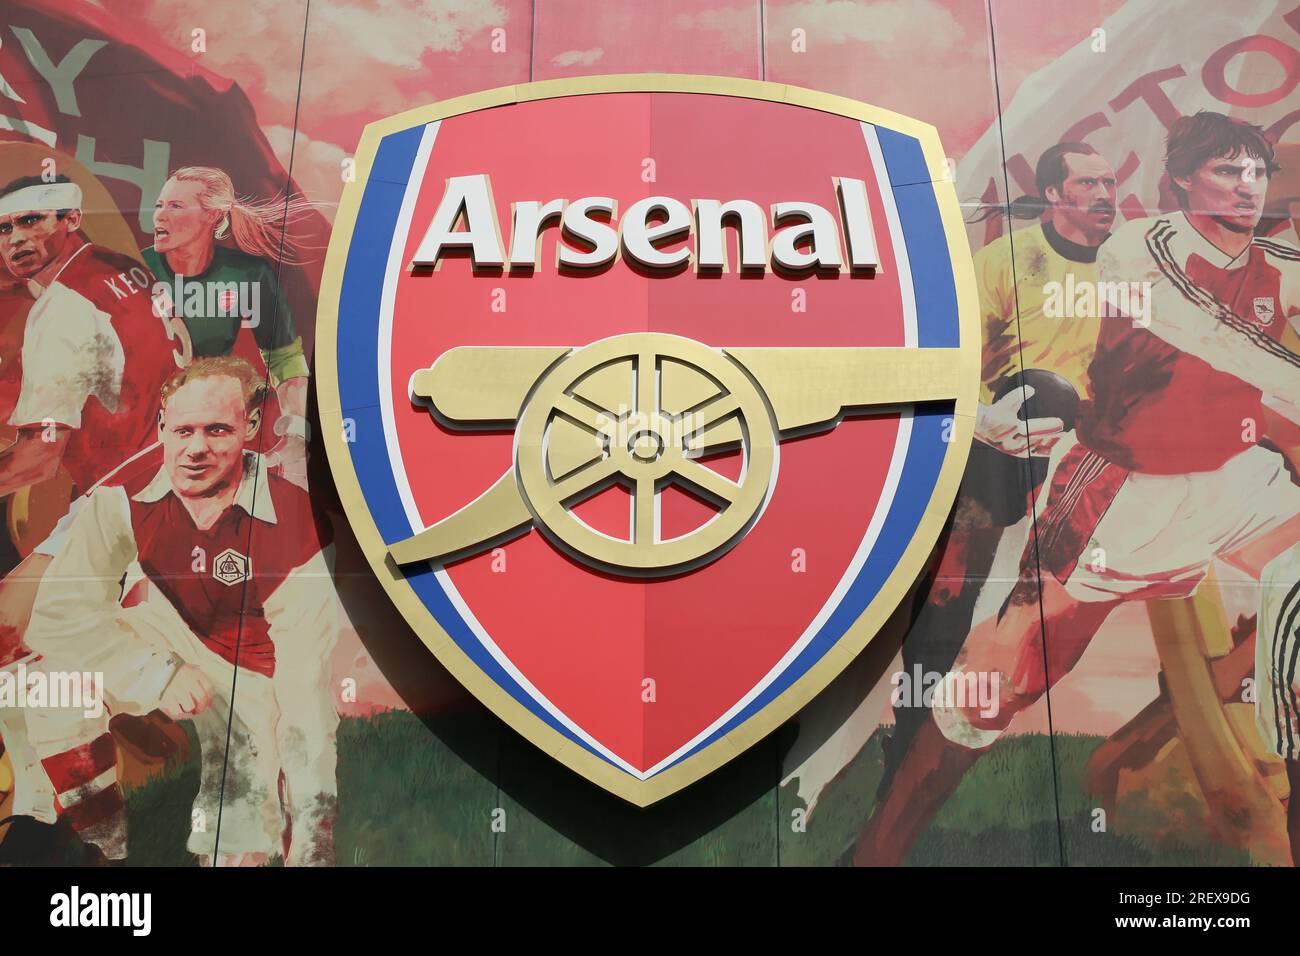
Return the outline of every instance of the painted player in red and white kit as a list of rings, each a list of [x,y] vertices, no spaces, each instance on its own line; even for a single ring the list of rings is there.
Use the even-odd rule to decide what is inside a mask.
[[[151,294],[152,276],[138,261],[86,241],[81,233],[81,188],[63,175],[51,180],[31,175],[0,186],[0,253],[14,297],[31,296],[17,361],[0,366],[0,416],[17,430],[17,441],[0,451],[0,497],[48,479],[64,468],[83,493],[122,462],[156,442],[154,401],[160,384],[190,357],[189,339],[182,322],[155,314]],[[15,668],[35,660],[22,638],[37,585],[57,548],[58,529],[0,583],[0,668]],[[48,824],[54,821],[53,795],[24,739],[22,712],[15,707],[0,709],[0,728],[16,772],[14,815]]]
[[[1255,671],[1256,683],[1256,717],[1257,727],[1268,749],[1283,758],[1292,796],[1287,805],[1287,830],[1293,862],[1300,861],[1300,683],[1297,666],[1300,661],[1300,547],[1299,543],[1267,565],[1261,578],[1260,607],[1257,623]]]
[[[0,382],[0,406],[8,410],[8,422],[20,429],[17,442],[0,453],[0,496],[53,476],[61,465],[83,493],[117,465],[154,442],[153,404],[159,384],[173,371],[190,360],[191,348],[182,323],[155,314],[151,297],[152,275],[135,260],[87,242],[79,235],[81,191],[72,181],[45,183],[38,176],[17,180],[0,189],[0,254],[11,275],[26,285],[35,302],[28,316],[22,345],[20,373],[5,371]]]
[[[1029,566],[1003,612],[975,627],[943,685],[952,692],[972,678],[996,683],[997,708],[980,707],[961,695],[936,692],[933,719],[922,731],[858,845],[857,863],[901,863],[912,842],[955,788],[964,772],[1020,712],[1073,667],[1107,616],[1124,601],[1185,596],[1193,592],[1216,557],[1257,578],[1267,563],[1300,540],[1300,493],[1281,454],[1257,440],[1266,408],[1300,423],[1300,357],[1280,342],[1287,325],[1300,326],[1300,249],[1253,234],[1262,214],[1268,176],[1275,169],[1273,148],[1258,127],[1212,112],[1177,119],[1169,134],[1166,167],[1182,210],[1127,223],[1100,248],[1098,278],[1112,308],[1103,321],[1075,440],[1064,440],[1053,449],[1052,476],[1025,561]]]
[[[336,813],[335,740],[338,718],[327,680],[340,614],[331,575],[327,528],[315,520],[307,492],[269,470],[251,448],[260,430],[266,380],[240,357],[204,357],[174,374],[162,388],[158,424],[162,445],[105,479],[79,508],[39,589],[27,640],[51,668],[66,666],[102,673],[107,713],[93,719],[72,708],[30,709],[28,732],[64,806],[85,815],[78,832],[111,859],[125,855],[126,820],[107,727],[110,714],[145,714],[157,708],[175,719],[193,719],[201,750],[201,781],[187,847],[206,863],[259,865],[283,850],[290,866],[333,863],[333,825]],[[136,561],[151,585],[147,601],[122,607],[120,581]],[[286,793],[282,804],[278,788],[282,772]]]

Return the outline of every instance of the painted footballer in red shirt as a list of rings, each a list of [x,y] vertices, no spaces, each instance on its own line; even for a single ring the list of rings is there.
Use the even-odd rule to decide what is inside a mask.
[[[1099,293],[1108,302],[1074,441],[1057,444],[1036,530],[1024,560],[1043,572],[1024,574],[1003,611],[975,627],[937,694],[934,708],[857,844],[854,859],[861,864],[898,864],[973,763],[1012,720],[1073,667],[1111,611],[1125,602],[1192,594],[1216,558],[1258,579],[1266,565],[1300,540],[1300,492],[1282,455],[1258,438],[1266,409],[1300,423],[1300,357],[1281,343],[1285,327],[1300,328],[1300,249],[1256,235],[1270,173],[1275,170],[1273,148],[1258,127],[1212,112],[1177,119],[1168,136],[1166,169],[1182,210],[1126,223],[1102,246],[1098,258]],[[958,690],[972,679],[994,682],[997,707],[981,706]]]
[[[28,734],[55,788],[61,809],[79,835],[112,859],[126,855],[126,819],[108,735],[108,716],[161,710],[175,720],[192,720],[203,756],[194,818],[223,823],[193,830],[186,846],[206,864],[259,865],[280,851],[291,866],[332,863],[336,795],[334,742],[338,719],[328,687],[330,661],[340,617],[328,559],[328,527],[315,521],[307,492],[267,469],[263,458],[250,450],[261,426],[266,380],[241,357],[203,357],[173,375],[162,388],[158,426],[162,446],[132,460],[99,484],[77,511],[38,591],[27,639],[47,668],[101,672],[107,712],[92,718],[70,708],[35,709],[28,717]],[[123,608],[120,581],[136,563],[151,585],[145,602]]]
[[[152,276],[138,261],[87,241],[82,233],[82,190],[68,177],[23,176],[0,188],[0,258],[6,270],[3,305],[11,314],[0,372],[0,420],[16,429],[16,440],[0,451],[0,498],[47,481],[63,469],[83,493],[128,458],[155,443],[155,399],[161,383],[189,359],[190,347],[183,323],[155,313],[151,297]],[[21,667],[35,658],[23,639],[37,587],[57,548],[67,518],[0,582],[0,668]],[[48,821],[54,814],[52,796],[26,741],[25,717],[18,708],[0,708],[0,731],[19,778],[13,811]]]

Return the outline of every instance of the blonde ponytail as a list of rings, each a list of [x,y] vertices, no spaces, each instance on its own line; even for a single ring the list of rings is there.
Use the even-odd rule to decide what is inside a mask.
[[[299,256],[303,246],[291,230],[315,209],[315,204],[298,196],[260,201],[236,196],[231,179],[223,170],[212,167],[184,167],[172,172],[171,179],[198,182],[202,187],[198,200],[203,209],[223,212],[213,236],[219,240],[229,233],[237,247],[245,253],[274,262],[297,264],[303,261]]]

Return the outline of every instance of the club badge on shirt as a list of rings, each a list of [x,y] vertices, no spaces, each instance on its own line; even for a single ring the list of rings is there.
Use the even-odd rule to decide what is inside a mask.
[[[213,562],[212,573],[215,579],[228,586],[233,586],[247,580],[251,573],[251,560],[233,549],[226,549],[219,554]]]
[[[1275,315],[1275,301],[1273,297],[1255,297],[1253,301],[1253,307],[1254,317],[1258,323],[1264,326],[1268,326],[1273,322]]]

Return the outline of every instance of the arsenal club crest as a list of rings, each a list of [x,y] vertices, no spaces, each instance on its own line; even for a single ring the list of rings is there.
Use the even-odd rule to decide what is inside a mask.
[[[1254,297],[1253,302],[1253,313],[1256,320],[1260,325],[1267,326],[1272,324],[1276,314],[1275,301],[1273,297]]]
[[[214,578],[227,586],[234,586],[247,580],[250,574],[250,561],[247,557],[232,549],[225,549],[213,560],[212,573]]]
[[[775,84],[716,78],[650,75],[578,79],[503,88],[403,114],[367,127],[331,240],[318,326],[321,412],[330,461],[350,521],[379,579],[428,646],[488,707],[560,761],[619,796],[646,806],[708,773],[786,721],[859,653],[916,580],[950,510],[971,438],[979,365],[973,276],[958,204],[932,127],[851,101]]]

